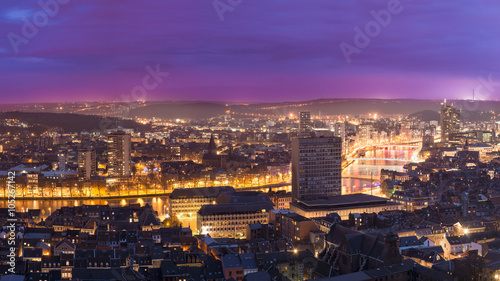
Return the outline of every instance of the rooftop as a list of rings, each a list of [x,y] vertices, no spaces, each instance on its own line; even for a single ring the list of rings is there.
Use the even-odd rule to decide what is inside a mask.
[[[472,242],[467,237],[463,236],[448,236],[450,237],[446,237],[446,238],[450,244],[450,245],[454,245],[465,244]]]
[[[386,205],[390,204],[395,205],[400,205],[397,203],[389,202],[387,198],[379,197],[363,194],[352,194],[348,195],[342,195],[338,196],[324,197],[316,199],[306,200],[299,200],[295,202],[290,203],[304,209],[327,209],[333,210],[337,209],[357,207],[364,206],[369,206]]]
[[[224,255],[222,259],[223,267],[226,268],[232,268],[243,267],[242,263],[241,263],[240,259],[237,254],[227,254],[229,255]]]
[[[254,202],[256,203],[240,204],[232,203],[212,205],[203,205],[197,214],[204,215],[214,215],[219,214],[236,213],[253,212],[257,212],[263,210],[267,212],[273,208],[273,203],[269,202]]]

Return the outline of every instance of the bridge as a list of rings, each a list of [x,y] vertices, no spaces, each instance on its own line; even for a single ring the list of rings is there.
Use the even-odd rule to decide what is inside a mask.
[[[354,179],[369,180],[375,180],[373,181],[379,180],[379,178],[378,176],[366,175],[344,175],[341,177],[346,178]]]
[[[376,145],[373,147],[378,148],[385,148],[394,147],[405,148],[409,148],[416,149],[422,147],[417,145],[401,144],[394,144],[392,145]]]
[[[348,161],[365,160],[377,160],[392,161],[396,161],[407,162],[414,161],[410,159],[391,158],[385,158],[367,157],[360,157],[358,158],[347,158]]]

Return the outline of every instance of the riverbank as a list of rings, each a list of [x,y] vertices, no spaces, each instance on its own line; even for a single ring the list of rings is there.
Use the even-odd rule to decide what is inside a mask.
[[[52,197],[43,196],[35,197],[16,197],[16,200],[39,200],[43,201],[64,200],[111,200],[143,198],[165,197],[170,195],[171,191],[166,192],[150,193],[129,194],[125,195],[105,196],[96,196],[60,197],[62,196]],[[280,182],[282,183],[264,185],[255,187],[234,188],[239,191],[258,191],[272,189],[277,189],[291,185],[291,182]],[[0,196],[0,199],[7,200],[7,198],[3,196]],[[211,188],[210,186],[206,188]]]

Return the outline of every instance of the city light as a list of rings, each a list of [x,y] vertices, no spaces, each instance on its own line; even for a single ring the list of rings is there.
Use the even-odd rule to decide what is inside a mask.
[[[339,280],[500,280],[500,75],[500,39],[498,31],[500,2],[428,1],[255,1],[233,0],[191,1],[83,1],[41,0],[37,1],[3,1],[0,29],[7,43],[0,46],[0,205],[3,228],[0,234],[2,276],[10,280]]]

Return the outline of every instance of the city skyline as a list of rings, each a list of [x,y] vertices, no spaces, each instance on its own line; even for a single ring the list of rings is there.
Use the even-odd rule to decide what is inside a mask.
[[[500,280],[500,82],[498,30],[500,3],[489,1],[372,0],[252,1],[247,0],[121,1],[24,0],[0,2],[0,200],[0,281],[24,280],[215,281],[378,281],[382,280],[415,281]]]
[[[194,100],[240,102],[256,102],[301,101],[307,98],[366,98],[471,99],[474,88],[478,100],[494,100],[499,72],[495,64],[499,42],[495,39],[498,4],[484,2],[472,7],[465,0],[451,3],[415,2],[404,1],[331,3],[324,1],[293,3],[233,1],[233,7],[226,1],[211,1],[202,4],[194,1],[154,3],[121,3],[118,11],[113,4],[90,1],[84,4],[61,0],[43,2],[58,4],[42,7],[36,0],[21,3],[5,2],[1,4],[0,31],[4,36],[0,48],[0,90],[5,103],[110,100],[116,101],[137,100]],[[144,77],[153,74],[146,90],[131,94],[134,89],[143,86]]]

